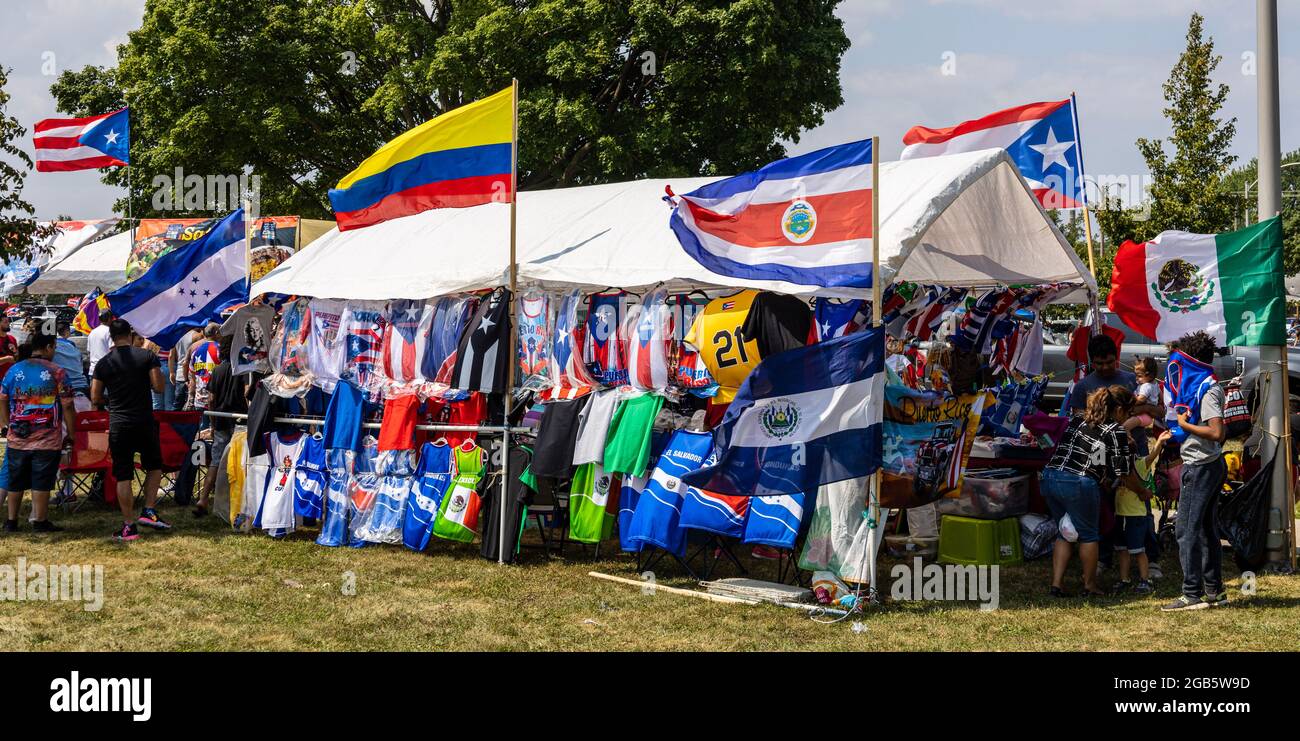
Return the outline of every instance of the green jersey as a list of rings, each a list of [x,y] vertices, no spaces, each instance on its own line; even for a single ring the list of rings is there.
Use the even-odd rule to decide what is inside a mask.
[[[653,394],[645,394],[622,401],[615,410],[608,432],[603,461],[606,472],[642,476],[648,467],[653,423],[663,405],[663,397]]]

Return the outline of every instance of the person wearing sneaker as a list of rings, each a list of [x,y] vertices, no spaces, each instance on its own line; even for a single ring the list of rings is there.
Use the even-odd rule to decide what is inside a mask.
[[[1059,522],[1068,514],[1076,530],[1085,594],[1095,596],[1105,594],[1097,585],[1098,564],[1100,548],[1099,515],[1103,487],[1109,489],[1123,483],[1134,488],[1142,487],[1133,475],[1129,438],[1121,424],[1130,417],[1135,402],[1132,392],[1120,384],[1097,389],[1088,397],[1084,414],[1071,419],[1041,477],[1041,488],[1052,517]],[[1053,571],[1050,592],[1053,596],[1065,596],[1063,581],[1072,553],[1071,543],[1062,535],[1056,540],[1053,553]]]
[[[38,333],[32,337],[29,346],[30,357],[14,364],[0,382],[0,427],[7,427],[6,477],[8,489],[6,531],[18,530],[18,514],[26,490],[32,493],[32,529],[40,533],[61,530],[48,521],[49,497],[55,483],[63,450],[71,446],[74,419],[73,394],[65,372],[51,361],[55,346],[54,335]]]
[[[138,525],[165,530],[171,526],[156,515],[155,506],[162,474],[162,463],[158,426],[153,414],[153,393],[162,392],[165,383],[157,356],[153,353],[133,345],[135,334],[127,321],[116,317],[108,324],[112,347],[95,366],[91,387],[92,400],[97,406],[105,403],[106,390],[109,415],[109,445],[113,474],[117,481],[117,500],[124,522],[114,533],[114,538],[122,542],[138,539]],[[146,473],[144,488],[144,507],[139,517],[135,515],[132,483],[134,476],[134,458],[138,452],[141,467]]]
[[[1191,423],[1186,408],[1179,411],[1176,423],[1188,434],[1179,451],[1183,462],[1176,532],[1180,562],[1184,576],[1182,596],[1162,609],[1170,611],[1225,605],[1228,599],[1223,587],[1221,541],[1216,522],[1217,503],[1227,473],[1222,454],[1222,443],[1227,435],[1223,422],[1224,390],[1217,384],[1210,384],[1199,402],[1199,423]],[[1173,347],[1202,364],[1212,365],[1217,353],[1216,342],[1202,330],[1182,336]]]
[[[1145,486],[1138,491],[1122,485],[1116,492],[1115,511],[1117,522],[1114,548],[1119,572],[1119,581],[1115,587],[1115,592],[1123,592],[1130,588],[1141,594],[1149,594],[1152,590],[1150,583],[1150,566],[1146,545],[1153,527],[1150,502],[1155,492],[1154,467],[1171,435],[1165,430],[1160,435],[1146,456],[1137,458],[1134,465],[1136,475]],[[1135,588],[1131,580],[1131,569],[1133,560],[1137,563],[1139,580]]]

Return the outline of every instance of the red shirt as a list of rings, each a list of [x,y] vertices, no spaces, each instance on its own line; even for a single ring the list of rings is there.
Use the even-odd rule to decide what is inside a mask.
[[[0,341],[0,357],[9,356],[16,358],[18,351],[18,343],[12,335],[6,334]],[[0,382],[4,377],[17,360],[0,361]]]

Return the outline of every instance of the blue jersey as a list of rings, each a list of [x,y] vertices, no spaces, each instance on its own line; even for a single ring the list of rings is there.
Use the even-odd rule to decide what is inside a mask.
[[[432,533],[433,525],[443,497],[452,480],[452,447],[446,444],[438,445],[427,443],[421,448],[419,464],[415,474],[412,490],[407,500],[403,525],[403,543],[410,549],[421,551],[426,548]]]
[[[752,497],[742,539],[745,544],[761,544],[785,550],[793,549],[798,535],[803,515],[805,494],[800,493],[791,495],[777,495]]]
[[[680,525],[684,528],[701,530],[726,537],[740,537],[743,533],[744,525],[750,505],[750,497],[723,495],[693,487],[688,487],[681,509]],[[716,464],[718,456],[716,449],[705,459],[704,467]]]
[[[403,517],[413,481],[415,464],[413,450],[385,450],[378,453],[376,459],[376,474],[378,482],[373,499],[356,531],[366,542],[387,543],[394,544],[401,541],[403,536]]]
[[[465,297],[454,297],[449,296],[436,299],[433,318],[430,324],[428,340],[421,366],[421,374],[427,379],[432,380],[436,378],[442,365],[456,349],[466,324],[475,307],[473,299]]]
[[[697,433],[680,430],[673,434],[638,499],[631,525],[629,539],[657,547],[681,557],[685,555],[686,531],[681,525],[681,514],[683,499],[687,487],[680,477],[701,467],[712,446],[712,436],[707,433]]]
[[[323,515],[323,500],[328,474],[326,463],[326,453],[322,436],[314,435],[306,440],[296,465],[295,473],[296,479],[294,487],[294,513],[302,517],[319,518]]]
[[[344,449],[326,449],[326,459],[327,478],[323,517],[320,533],[316,541],[319,545],[335,547],[348,544],[349,481],[352,452]]]
[[[323,445],[326,450],[356,450],[360,447],[363,400],[361,392],[352,382],[340,381],[332,394],[325,417],[323,431]]]
[[[853,299],[841,302],[820,297],[814,300],[814,320],[812,330],[814,336],[809,339],[813,342],[820,342],[855,332],[867,325],[868,321],[866,314],[867,302],[863,299]]]

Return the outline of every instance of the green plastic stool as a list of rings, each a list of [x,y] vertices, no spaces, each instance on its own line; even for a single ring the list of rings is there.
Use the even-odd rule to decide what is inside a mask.
[[[941,523],[938,562],[965,565],[1014,565],[1023,563],[1018,517],[998,520],[989,520],[950,515],[943,515]]]

